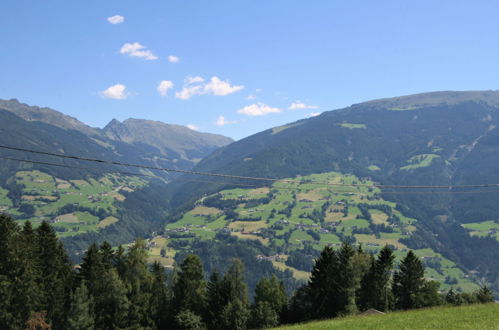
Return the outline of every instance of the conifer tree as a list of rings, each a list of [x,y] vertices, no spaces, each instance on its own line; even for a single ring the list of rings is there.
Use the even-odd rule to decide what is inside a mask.
[[[391,288],[391,273],[393,268],[393,264],[395,257],[392,250],[386,245],[379,253],[376,261],[375,268],[375,285],[376,289],[375,294],[375,303],[373,307],[381,311],[385,311],[389,310],[393,308],[393,296]]]
[[[221,323],[221,317],[223,309],[226,304],[228,299],[224,285],[223,279],[218,272],[214,271],[211,275],[208,283],[207,284],[207,306],[209,307],[205,315],[208,327],[211,329],[217,329],[217,325]]]
[[[68,328],[74,330],[90,330],[94,329],[94,325],[93,301],[92,296],[90,296],[89,292],[84,281],[83,281],[71,296],[71,301],[69,310],[68,315]]]
[[[351,314],[356,312],[357,310],[355,299],[356,289],[356,279],[357,275],[354,269],[353,259],[356,254],[355,249],[349,243],[343,242],[340,251],[338,252],[339,266],[339,288],[338,292],[339,308],[340,306],[339,312],[342,314]]]
[[[22,328],[27,319],[23,312],[19,310],[19,306],[16,302],[19,293],[16,288],[16,284],[19,284],[17,280],[21,272],[20,266],[20,260],[17,254],[17,246],[16,242],[19,237],[19,228],[12,218],[4,214],[0,214],[0,328],[4,329],[15,328]]]
[[[65,250],[62,244],[58,239],[54,231],[47,222],[43,221],[36,231],[36,244],[37,258],[39,259],[40,271],[42,275],[40,283],[44,294],[42,303],[47,312],[47,320],[56,328],[65,328],[66,312],[69,304],[69,300],[72,284],[72,270]]]
[[[337,253],[330,247],[326,246],[322,251],[319,257],[315,261],[308,284],[308,294],[311,304],[310,316],[314,318],[330,318],[338,315],[342,307],[341,303],[339,299],[340,293],[340,280],[339,276],[340,268],[340,264]]]
[[[94,296],[95,302],[95,329],[120,329],[128,327],[128,312],[130,307],[130,303],[127,297],[127,290],[117,273],[118,272],[114,269],[105,270],[103,276],[99,282],[100,292],[98,296]]]
[[[173,287],[173,304],[174,314],[176,315],[183,311],[189,311],[197,316],[201,317],[205,314],[206,302],[206,284],[204,278],[203,266],[199,257],[195,255],[188,255],[181,264],[177,279]]]
[[[227,302],[222,311],[220,329],[235,330],[246,329],[248,320],[250,313],[247,288],[244,278],[244,265],[240,259],[234,259],[229,269],[225,274],[223,279],[225,290],[227,297]]]
[[[167,285],[167,281],[165,272],[162,266],[157,262],[152,265],[151,270],[153,279],[152,286],[152,292],[150,304],[151,316],[155,324],[158,329],[167,329],[170,315],[170,310],[171,296],[170,291]]]
[[[263,278],[256,284],[254,302],[252,309],[252,319],[251,323],[253,327],[271,327],[279,324],[282,316],[283,316],[287,305],[287,296],[282,282],[277,279],[274,274],[269,278]]]
[[[401,260],[399,270],[395,272],[393,282],[393,292],[397,309],[409,309],[417,307],[418,297],[421,293],[424,285],[424,266],[418,257],[410,249],[405,258]]]
[[[137,328],[143,327],[146,328],[151,327],[153,322],[149,304],[151,299],[152,293],[151,291],[153,278],[148,269],[147,260],[148,256],[145,241],[139,238],[130,248],[125,259],[125,270],[122,279],[127,289],[127,296],[130,303],[129,314],[129,326]]]

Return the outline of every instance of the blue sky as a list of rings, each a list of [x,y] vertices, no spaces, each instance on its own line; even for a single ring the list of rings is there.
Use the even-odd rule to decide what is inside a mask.
[[[185,125],[189,124],[202,131],[218,133],[238,139],[268,128],[371,99],[438,90],[462,90],[499,89],[499,1],[371,1],[329,1],[263,0],[217,1],[198,0],[158,1],[69,1],[1,0],[0,5],[0,39],[2,43],[0,54],[0,99],[16,98],[31,105],[47,106],[71,115],[92,126],[102,127],[112,119],[143,118]]]

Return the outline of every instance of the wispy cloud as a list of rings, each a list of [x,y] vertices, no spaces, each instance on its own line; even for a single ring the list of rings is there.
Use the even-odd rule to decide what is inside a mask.
[[[166,80],[162,80],[157,87],[157,89],[158,93],[162,96],[166,96],[169,89],[173,88],[174,85],[172,81]]]
[[[174,55],[169,55],[168,57],[168,61],[171,63],[178,63],[180,60],[180,58]]]
[[[198,131],[199,129],[200,128],[196,125],[192,124],[188,124],[185,126],[192,130]]]
[[[225,117],[221,115],[220,115],[217,120],[216,123],[217,126],[224,126],[230,124],[235,124],[236,122],[237,121],[232,121],[225,119]]]
[[[156,60],[159,58],[156,56],[149,50],[144,46],[137,42],[134,43],[126,43],[121,47],[120,52],[122,54],[127,54],[132,57],[136,57],[141,58],[147,60]]]
[[[116,15],[107,18],[107,21],[112,24],[119,24],[124,22],[125,18],[125,17],[120,15]]]
[[[283,111],[280,108],[272,107],[260,102],[253,104],[245,107],[237,111],[238,113],[250,116],[261,116],[266,115],[272,113],[279,113]]]
[[[251,100],[257,99],[256,98],[256,96],[252,94],[251,94],[247,96],[246,99]]]
[[[292,104],[287,108],[291,110],[306,109],[318,109],[319,107],[315,105],[310,105],[303,103],[305,102],[298,101],[294,101],[296,102],[292,102]]]
[[[180,91],[176,92],[176,97],[180,99],[186,100],[190,98],[195,95],[199,95],[208,94],[219,96],[225,96],[236,92],[244,89],[244,85],[231,85],[229,81],[224,81],[215,76],[214,76],[207,82],[201,77],[197,76],[195,77],[187,77],[185,81],[183,89]]]
[[[116,84],[109,87],[105,90],[101,92],[100,91],[101,96],[105,98],[121,100],[127,98],[129,94],[127,90],[126,91],[126,86],[122,84]]]

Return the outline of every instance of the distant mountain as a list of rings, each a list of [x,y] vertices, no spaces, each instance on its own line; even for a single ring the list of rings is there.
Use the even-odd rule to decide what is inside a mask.
[[[44,219],[52,221],[67,245],[73,251],[86,248],[89,242],[106,239],[114,243],[123,243],[148,234],[168,218],[168,202],[166,198],[165,181],[171,179],[172,174],[162,171],[141,171],[137,169],[15,151],[0,148],[0,212],[7,212],[20,221],[29,219],[36,224]],[[197,132],[181,126],[131,119],[121,123],[114,120],[103,130],[92,128],[74,118],[51,109],[25,105],[15,100],[0,100],[0,144],[4,145],[60,154],[151,166],[178,169],[190,169],[202,158],[220,146],[230,143],[231,139],[217,135]],[[150,176],[155,174],[159,179]],[[25,160],[34,162],[19,162]]]
[[[474,91],[470,92],[434,92],[372,101],[353,105],[343,109],[325,112],[319,116],[270,129],[233,143],[214,152],[196,166],[194,170],[248,176],[280,178],[334,171],[370,179],[386,185],[457,185],[499,183],[499,91]],[[383,199],[397,202],[407,215],[418,219],[417,230],[408,242],[409,247],[418,248],[430,246],[464,267],[477,270],[491,281],[497,281],[499,270],[499,246],[494,233],[499,230],[499,215],[498,193],[492,188],[482,187],[469,194],[472,189],[427,189],[422,193],[414,193],[416,189],[383,189]],[[250,183],[262,185],[251,181],[220,179],[218,184],[180,181],[172,182],[172,205],[180,210],[188,208],[189,203],[204,195]],[[465,228],[484,228],[473,232]],[[485,226],[488,220],[492,227]]]
[[[168,124],[156,121],[137,119],[128,119],[121,123],[114,118],[102,131],[105,136],[111,139],[133,144],[144,144],[156,147],[162,155],[168,155],[172,152],[179,155],[181,159],[190,161],[195,164],[202,158],[218,148],[231,143],[233,140],[224,136],[213,134],[197,132],[184,126]]]

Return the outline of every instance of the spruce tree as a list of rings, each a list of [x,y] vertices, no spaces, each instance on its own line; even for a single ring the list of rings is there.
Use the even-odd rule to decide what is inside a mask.
[[[24,312],[19,310],[19,303],[17,302],[19,293],[16,287],[19,283],[18,279],[21,272],[20,265],[20,260],[17,252],[17,241],[19,237],[19,228],[12,218],[4,214],[0,214],[0,328],[4,329],[19,328],[23,328],[27,318]]]
[[[311,304],[310,316],[313,318],[329,318],[337,316],[342,309],[342,305],[340,301],[340,280],[339,276],[340,268],[340,264],[337,253],[330,247],[326,246],[322,251],[319,257],[315,261],[308,284],[308,291],[307,296],[309,297]]]
[[[68,308],[73,275],[70,263],[65,250],[62,244],[58,239],[54,231],[47,222],[43,221],[36,231],[36,253],[39,260],[40,272],[42,274],[40,283],[44,294],[42,300],[42,305],[46,308],[47,314],[47,319],[55,328],[60,329],[65,328],[66,312]]]
[[[130,303],[127,297],[127,289],[118,275],[115,269],[104,270],[103,276],[99,282],[100,293],[96,298],[94,295],[95,303],[95,307],[94,311],[95,315],[95,329],[120,329],[128,327],[129,323],[128,318]]]
[[[287,296],[282,282],[277,279],[274,274],[269,278],[263,278],[256,284],[254,302],[252,309],[252,317],[251,323],[253,327],[263,328],[275,326],[279,324],[282,316],[283,317],[287,304]]]
[[[420,296],[424,285],[424,266],[418,257],[410,249],[405,258],[401,260],[399,270],[395,271],[393,282],[393,292],[395,300],[395,304],[398,309],[409,309],[417,307],[419,296]]]
[[[217,326],[222,322],[220,318],[224,307],[227,303],[228,299],[224,284],[223,279],[218,272],[214,271],[211,275],[209,280],[207,284],[207,305],[208,307],[205,316],[208,328],[213,329],[217,329]]]
[[[339,266],[339,288],[338,292],[339,308],[340,306],[339,312],[342,314],[351,314],[356,312],[357,310],[355,299],[356,289],[356,275],[353,262],[353,259],[356,254],[355,249],[348,243],[344,242],[341,247],[340,251],[338,252]]]
[[[181,263],[177,279],[173,287],[173,310],[175,315],[176,315],[183,311],[189,311],[197,316],[201,317],[205,314],[206,302],[206,284],[204,278],[203,266],[199,257],[195,255],[188,255]]]
[[[152,284],[152,289],[151,300],[149,304],[151,309],[150,313],[155,325],[159,329],[164,329],[168,327],[169,318],[170,316],[171,300],[171,296],[170,291],[167,285],[167,281],[165,271],[163,267],[156,261],[152,266],[151,270],[153,279]]]
[[[93,307],[93,301],[92,296],[90,296],[89,292],[84,281],[83,281],[71,296],[71,301],[70,308],[68,314],[68,328],[74,330],[90,330],[94,329],[95,322],[94,318]]]
[[[127,289],[127,296],[130,303],[129,316],[130,327],[140,328],[141,327],[145,328],[152,327],[153,323],[151,311],[149,304],[152,296],[152,285],[153,279],[151,273],[149,272],[147,263],[148,257],[146,245],[144,240],[138,239],[130,248],[125,259],[125,270],[121,277]]]
[[[387,311],[393,308],[393,296],[391,288],[391,275],[393,268],[393,264],[395,257],[392,250],[386,245],[379,253],[376,261],[375,268],[375,283],[376,281],[375,303],[373,307],[381,311]]]
[[[229,269],[225,274],[223,279],[225,290],[227,297],[227,302],[222,311],[222,322],[220,325],[220,329],[235,330],[246,329],[250,313],[247,288],[244,278],[244,265],[240,259],[234,259]]]

